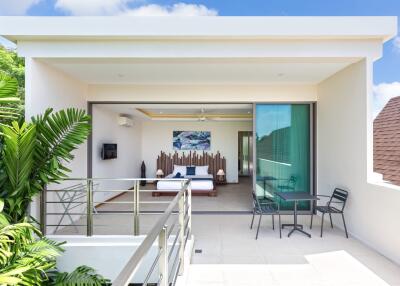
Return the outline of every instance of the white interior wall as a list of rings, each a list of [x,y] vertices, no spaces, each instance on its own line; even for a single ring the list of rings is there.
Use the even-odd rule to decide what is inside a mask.
[[[143,160],[145,161],[148,171],[148,176],[154,176],[157,168],[156,164],[156,160],[161,151],[168,153],[174,153],[172,144],[173,138],[173,131],[211,131],[211,149],[206,152],[215,153],[220,150],[221,155],[225,156],[227,168],[226,173],[227,181],[231,183],[238,183],[238,131],[252,131],[252,121],[207,121],[203,122],[171,121],[143,121],[142,136],[143,154]],[[190,151],[184,151],[186,154]],[[179,153],[184,152],[179,150]]]
[[[34,115],[41,114],[48,108],[53,108],[55,111],[72,107],[87,110],[87,98],[88,85],[38,60],[26,58],[26,92],[25,105],[26,103],[25,115],[28,120]],[[76,158],[67,166],[72,170],[71,177],[86,177],[87,173],[87,144],[82,144],[79,149],[73,153]]]
[[[140,167],[142,159],[141,123],[135,120],[133,126],[130,127],[120,126],[117,121],[119,114],[106,108],[102,105],[93,105],[93,135],[92,140],[93,144],[92,165],[92,174],[93,178],[136,178],[140,177]],[[101,159],[101,151],[103,143],[113,143],[117,144],[117,150],[118,154],[116,159],[104,160]],[[101,190],[118,189],[127,189],[133,186],[133,182],[109,181],[103,181],[101,184]],[[108,193],[95,193],[94,201],[102,201],[110,198],[116,194],[110,192]]]
[[[25,116],[28,121],[34,115],[42,114],[48,108],[52,108],[56,111],[62,109],[73,107],[86,110],[87,106],[86,95],[87,97],[87,84],[75,79],[60,71],[55,69],[40,61],[30,58],[26,58],[25,63],[26,83],[25,102],[26,106],[25,111]],[[72,154],[76,157],[69,163],[65,165],[72,170],[69,177],[82,178],[86,178],[87,174],[87,144],[83,144]],[[51,204],[47,204],[47,212],[58,212],[63,211],[59,205]],[[38,202],[31,204],[31,214],[39,217],[39,213]],[[59,216],[48,216],[47,221],[48,224],[53,224],[59,221]],[[49,187],[59,189],[63,186],[74,184],[77,182],[71,182],[62,185],[50,186]],[[48,193],[48,200],[53,200],[55,193]],[[64,219],[62,223],[70,223]]]
[[[372,155],[367,152],[372,150],[372,122],[370,114],[370,101],[372,97],[371,87],[372,65],[369,61],[363,60],[339,72],[321,83],[318,87],[317,118],[317,150],[318,169],[317,180],[319,194],[330,195],[336,185],[350,191],[350,195],[346,209],[346,220],[349,232],[381,253],[400,264],[400,221],[398,217],[398,206],[400,199],[400,191],[390,188],[367,183],[372,167],[368,159]],[[335,219],[335,224],[342,226],[341,219],[338,215]]]

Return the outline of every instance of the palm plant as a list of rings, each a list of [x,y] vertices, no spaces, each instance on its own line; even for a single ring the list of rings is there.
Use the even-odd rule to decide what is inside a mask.
[[[60,244],[43,237],[35,227],[26,222],[15,224],[10,224],[4,215],[0,212],[0,285],[42,285],[47,279],[46,271],[53,269],[56,263],[56,258],[63,251]]]
[[[71,108],[55,112],[48,108],[43,115],[32,118],[32,123],[19,124],[13,121],[10,126],[4,125],[0,127],[4,137],[0,155],[0,199],[3,198],[5,202],[5,212],[13,223],[19,222],[25,218],[28,206],[34,196],[43,190],[47,184],[59,182],[66,177],[70,171],[65,165],[73,159],[72,151],[78,148],[88,137],[90,130],[89,118],[83,110]]]
[[[56,268],[56,258],[63,252],[62,243],[56,242],[43,237],[39,230],[29,223],[25,221],[17,224],[10,224],[6,216],[2,212],[4,204],[0,199],[0,285],[22,285],[75,286],[85,285],[86,286],[95,286],[106,285],[110,281],[95,272],[95,270],[87,266],[80,266],[70,273],[62,272],[58,272]]]

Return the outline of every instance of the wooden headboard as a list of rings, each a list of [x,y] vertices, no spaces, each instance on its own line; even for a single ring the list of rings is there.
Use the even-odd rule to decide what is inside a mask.
[[[203,151],[200,155],[194,151],[189,151],[188,156],[183,152],[180,156],[178,152],[176,152],[173,154],[169,153],[168,155],[164,152],[161,151],[161,154],[157,158],[157,169],[163,170],[164,174],[167,175],[172,173],[174,165],[197,166],[202,166],[209,165],[208,173],[213,175],[215,181],[216,175],[219,169],[223,169],[226,175],[226,158],[221,156],[220,151],[215,154],[209,153]]]

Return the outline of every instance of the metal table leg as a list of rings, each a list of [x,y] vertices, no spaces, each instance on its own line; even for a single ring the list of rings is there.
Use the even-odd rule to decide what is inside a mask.
[[[310,238],[311,238],[311,234],[308,233],[303,230],[303,226],[298,224],[297,223],[297,207],[298,201],[294,201],[294,220],[293,229],[289,232],[288,237],[290,237],[293,232],[298,231],[304,234]],[[288,226],[287,224],[286,226]]]

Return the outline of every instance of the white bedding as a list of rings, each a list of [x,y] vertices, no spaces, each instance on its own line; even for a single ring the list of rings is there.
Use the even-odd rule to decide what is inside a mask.
[[[213,180],[213,176],[209,174],[207,175],[203,175],[185,176],[185,178],[206,178],[210,180],[192,180],[191,183],[191,188],[192,190],[201,191],[210,191],[214,189]],[[172,190],[176,191],[181,189],[181,182],[179,181],[158,181],[157,184],[157,190]],[[169,174],[171,175],[166,176],[166,178],[172,178],[174,174]]]

